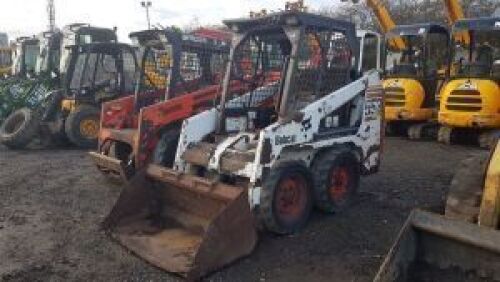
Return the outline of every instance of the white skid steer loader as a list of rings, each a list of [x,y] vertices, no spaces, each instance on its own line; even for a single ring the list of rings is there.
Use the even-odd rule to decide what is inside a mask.
[[[165,167],[153,163],[132,179],[104,223],[104,227],[122,244],[154,265],[192,279],[196,279],[252,252],[257,240],[257,230],[263,229],[280,234],[294,233],[306,224],[313,206],[327,212],[337,212],[348,206],[356,194],[360,176],[376,172],[380,164],[383,126],[383,94],[377,70],[369,71],[361,77],[356,70],[358,55],[355,27],[352,23],[296,11],[285,11],[256,18],[224,21],[234,34],[230,56],[225,75],[219,106],[189,118],[183,123],[173,167]],[[241,83],[247,91],[242,95],[231,90],[230,84]]]

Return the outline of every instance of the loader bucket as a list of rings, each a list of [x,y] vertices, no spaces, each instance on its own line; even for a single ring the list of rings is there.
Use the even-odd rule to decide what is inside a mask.
[[[375,282],[396,281],[498,281],[500,277],[500,231],[482,227],[469,223],[444,217],[440,215],[417,210],[413,212],[405,224],[396,241],[390,250],[375,278]]]
[[[178,174],[171,170],[150,164],[145,170],[136,174],[126,186],[108,217],[104,220],[103,227],[125,247],[154,265],[185,277],[189,280],[195,280],[240,258],[251,253],[257,241],[257,233],[248,200],[247,191],[243,188],[217,183],[212,183],[202,178]]]

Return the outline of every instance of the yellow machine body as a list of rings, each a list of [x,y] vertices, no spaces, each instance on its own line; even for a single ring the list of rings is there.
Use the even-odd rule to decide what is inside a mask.
[[[500,127],[500,87],[496,82],[486,79],[454,79],[447,83],[442,89],[440,97],[440,108],[438,118],[439,123],[444,126],[467,128],[496,128]]]
[[[424,88],[420,82],[414,79],[404,78],[388,78],[383,81],[383,85],[386,95],[385,117],[388,122],[395,121],[423,121],[430,120],[433,115],[434,109],[430,108],[422,108],[424,102],[426,93]]]
[[[73,99],[63,99],[61,103],[61,110],[64,112],[72,112],[76,107],[76,101]]]
[[[481,226],[493,228],[498,228],[500,223],[500,143],[497,143],[496,147],[491,155],[489,164],[484,182],[483,194],[479,211],[478,224]]]
[[[467,277],[469,281],[500,281],[500,275],[500,202],[500,143],[496,144],[486,161],[486,168],[483,175],[475,181],[467,182],[466,186],[473,189],[455,190],[453,196],[462,198],[458,208],[465,211],[470,209],[477,204],[475,211],[477,218],[473,219],[460,218],[447,212],[445,216],[418,210],[412,212],[385,259],[374,280],[378,282],[399,281],[443,281],[443,276],[448,281],[464,281],[459,279]],[[478,173],[463,174],[474,169],[481,170],[485,167],[472,167],[466,166],[466,170],[458,171],[456,177],[462,180],[475,179],[473,175]],[[426,279],[419,280],[420,276]]]

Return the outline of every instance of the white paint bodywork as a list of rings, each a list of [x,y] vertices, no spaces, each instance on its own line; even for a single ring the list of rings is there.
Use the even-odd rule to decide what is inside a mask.
[[[256,184],[260,182],[265,167],[271,169],[280,163],[291,160],[303,162],[307,166],[311,165],[316,153],[321,149],[348,144],[356,151],[361,165],[368,171],[372,170],[379,165],[382,124],[383,99],[382,95],[368,98],[365,91],[369,88],[381,88],[380,73],[374,70],[369,72],[359,79],[339,89],[308,105],[300,111],[302,117],[299,121],[275,122],[264,129],[256,132],[242,132],[234,136],[228,137],[220,143],[211,157],[208,169],[222,173],[228,173],[220,171],[220,158],[228,149],[237,150],[236,144],[245,138],[257,143],[254,152],[255,156],[252,162],[247,163],[242,170],[232,172],[232,174],[249,179],[249,200],[252,208],[259,204],[261,187]],[[174,169],[183,172],[189,172],[189,166],[182,159],[182,155],[190,146],[202,141],[204,137],[216,131],[219,113],[218,109],[211,109],[185,120],[183,124],[175,160]],[[320,130],[321,121],[348,102],[353,102],[353,106],[358,108],[362,112],[357,111],[361,117],[361,122],[356,133],[321,139],[316,137]],[[262,164],[261,159],[266,141],[271,146],[269,163]]]

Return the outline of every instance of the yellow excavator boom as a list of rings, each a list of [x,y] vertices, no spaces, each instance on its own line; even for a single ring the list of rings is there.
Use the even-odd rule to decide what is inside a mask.
[[[458,0],[443,0],[445,6],[446,6],[448,22],[450,26],[454,24],[457,21],[464,18],[464,13],[460,4]],[[469,32],[463,31],[465,32],[461,32],[454,35],[454,39],[457,41],[462,42],[468,45],[470,42],[470,37],[468,33]]]
[[[366,0],[367,4],[372,10],[375,15],[380,26],[384,34],[388,32],[393,29],[396,25],[389,12],[381,0]],[[405,43],[403,39],[399,37],[395,37],[388,42],[393,48],[401,50],[401,49],[405,49]],[[354,3],[358,3],[358,0],[350,0]],[[349,0],[342,0],[342,2],[346,2]]]

